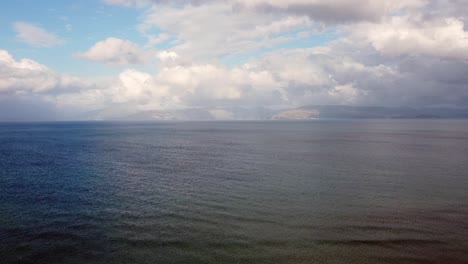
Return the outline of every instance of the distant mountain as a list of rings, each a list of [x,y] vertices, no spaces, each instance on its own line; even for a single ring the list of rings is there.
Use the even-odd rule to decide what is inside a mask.
[[[198,121],[221,120],[266,120],[271,118],[276,112],[266,108],[244,108],[240,107],[222,108],[197,108],[161,110],[139,111],[133,111],[125,107],[118,108],[114,108],[108,109],[103,109],[86,113],[79,117],[80,120],[111,120],[134,121],[171,120],[189,120]]]
[[[405,119],[439,118],[468,118],[468,108],[454,108],[432,107],[423,107],[419,108],[407,107],[384,107],[362,106],[349,106],[327,105],[321,106],[306,106],[298,108],[297,110],[308,111],[313,111],[318,113],[317,118],[331,118],[354,119],[369,119],[374,118],[397,119]],[[287,113],[287,111],[281,113]]]
[[[157,110],[141,112],[123,117],[127,120],[193,120],[197,121],[212,120],[258,120],[267,119],[272,116],[274,112],[264,108],[188,108],[190,109],[167,110]]]
[[[300,120],[315,119],[319,118],[320,114],[321,113],[317,110],[313,109],[293,109],[295,110],[291,110],[283,111],[272,116],[271,119],[274,120]]]
[[[461,108],[425,107],[421,108],[405,107],[384,107],[360,106],[319,105],[317,106],[305,106],[294,109],[273,110],[266,108],[262,108],[226,107],[177,109],[167,110],[136,111],[130,107],[124,106],[98,110],[86,113],[78,118],[80,120],[111,120],[134,121],[171,120],[207,121],[212,120],[291,120],[330,119],[370,119],[375,118],[382,119],[412,119],[435,118],[468,118],[468,108]]]

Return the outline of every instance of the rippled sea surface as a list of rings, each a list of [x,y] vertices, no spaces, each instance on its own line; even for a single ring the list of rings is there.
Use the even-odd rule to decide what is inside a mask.
[[[379,120],[357,121],[323,120],[307,122],[197,122],[153,123],[36,123],[0,124],[0,263],[295,263],[468,263],[468,121],[444,120]]]

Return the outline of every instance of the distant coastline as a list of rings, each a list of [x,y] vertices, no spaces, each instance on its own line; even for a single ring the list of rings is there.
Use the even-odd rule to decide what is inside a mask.
[[[169,121],[252,121],[269,120],[273,121],[286,120],[306,120],[329,119],[468,119],[468,108],[432,107],[387,107],[365,106],[325,105],[312,105],[289,109],[249,108],[238,107],[214,108],[195,108],[168,110],[156,110],[135,112],[128,109],[120,109],[118,112],[113,109],[104,109],[88,112],[77,116],[62,118],[55,116],[51,119],[25,118],[21,119],[9,117],[6,113],[0,114],[0,122],[37,122],[60,121]]]
[[[196,108],[169,110],[159,110],[136,112],[129,112],[124,109],[117,112],[106,109],[86,113],[76,119],[80,120],[104,120],[127,121],[206,121],[251,120],[304,120],[327,119],[468,119],[468,108],[430,107],[387,107],[365,106],[325,105],[310,105],[297,108],[287,109],[251,108],[236,107],[214,108]]]

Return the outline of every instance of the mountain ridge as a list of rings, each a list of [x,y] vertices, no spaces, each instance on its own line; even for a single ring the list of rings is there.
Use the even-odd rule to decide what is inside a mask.
[[[211,108],[207,107],[165,110],[129,111],[123,107],[121,112],[112,112],[105,109],[89,112],[78,119],[83,120],[111,120],[134,121],[169,120],[179,121],[242,120],[299,120],[322,119],[427,119],[468,119],[468,108],[434,107],[411,107],[407,106],[401,107],[365,106],[333,105],[307,105],[302,107],[287,109],[275,110],[259,107],[254,108],[240,107],[230,107],[226,108],[216,107]]]

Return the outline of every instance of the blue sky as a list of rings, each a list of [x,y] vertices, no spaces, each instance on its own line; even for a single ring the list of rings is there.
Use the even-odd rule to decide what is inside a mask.
[[[0,32],[1,48],[5,49],[18,58],[28,58],[36,60],[54,69],[59,69],[64,72],[80,75],[111,74],[118,72],[118,70],[95,63],[74,59],[72,55],[78,52],[86,50],[97,42],[111,36],[128,39],[141,44],[145,41],[143,37],[135,28],[141,14],[140,10],[108,5],[100,1],[90,0],[78,1],[60,0],[47,0],[41,1],[19,0],[5,2],[0,20],[1,27]],[[16,33],[13,28],[14,22],[27,22],[39,26],[63,39],[63,44],[48,48],[37,48],[20,41],[16,37]],[[71,30],[67,30],[67,25],[71,25]]]
[[[40,62],[50,67],[66,73],[85,76],[106,75],[117,74],[121,69],[74,58],[74,54],[85,51],[97,42],[110,37],[114,37],[131,41],[142,46],[148,41],[136,27],[143,19],[145,8],[129,8],[124,6],[112,5],[96,0],[73,1],[67,0],[46,0],[42,1],[20,0],[17,1],[9,1],[4,4],[0,21],[2,25],[0,33],[1,48],[6,49],[17,58],[29,58]],[[322,45],[338,37],[332,29],[319,34],[315,34],[311,37],[296,39],[267,47],[255,49],[245,53],[221,56],[219,60],[229,66],[233,66],[243,63],[253,57],[257,57],[272,51],[281,49],[304,48]],[[62,44],[47,48],[33,47],[19,40],[13,26],[14,22],[26,22],[40,27],[49,32],[58,36],[63,40]],[[291,37],[301,32],[297,30],[276,34],[276,37]],[[168,41],[154,46],[156,48],[170,48],[172,42]],[[161,32],[157,27],[153,27],[151,33],[155,35]],[[151,70],[151,68],[144,66],[134,66],[143,70]]]

